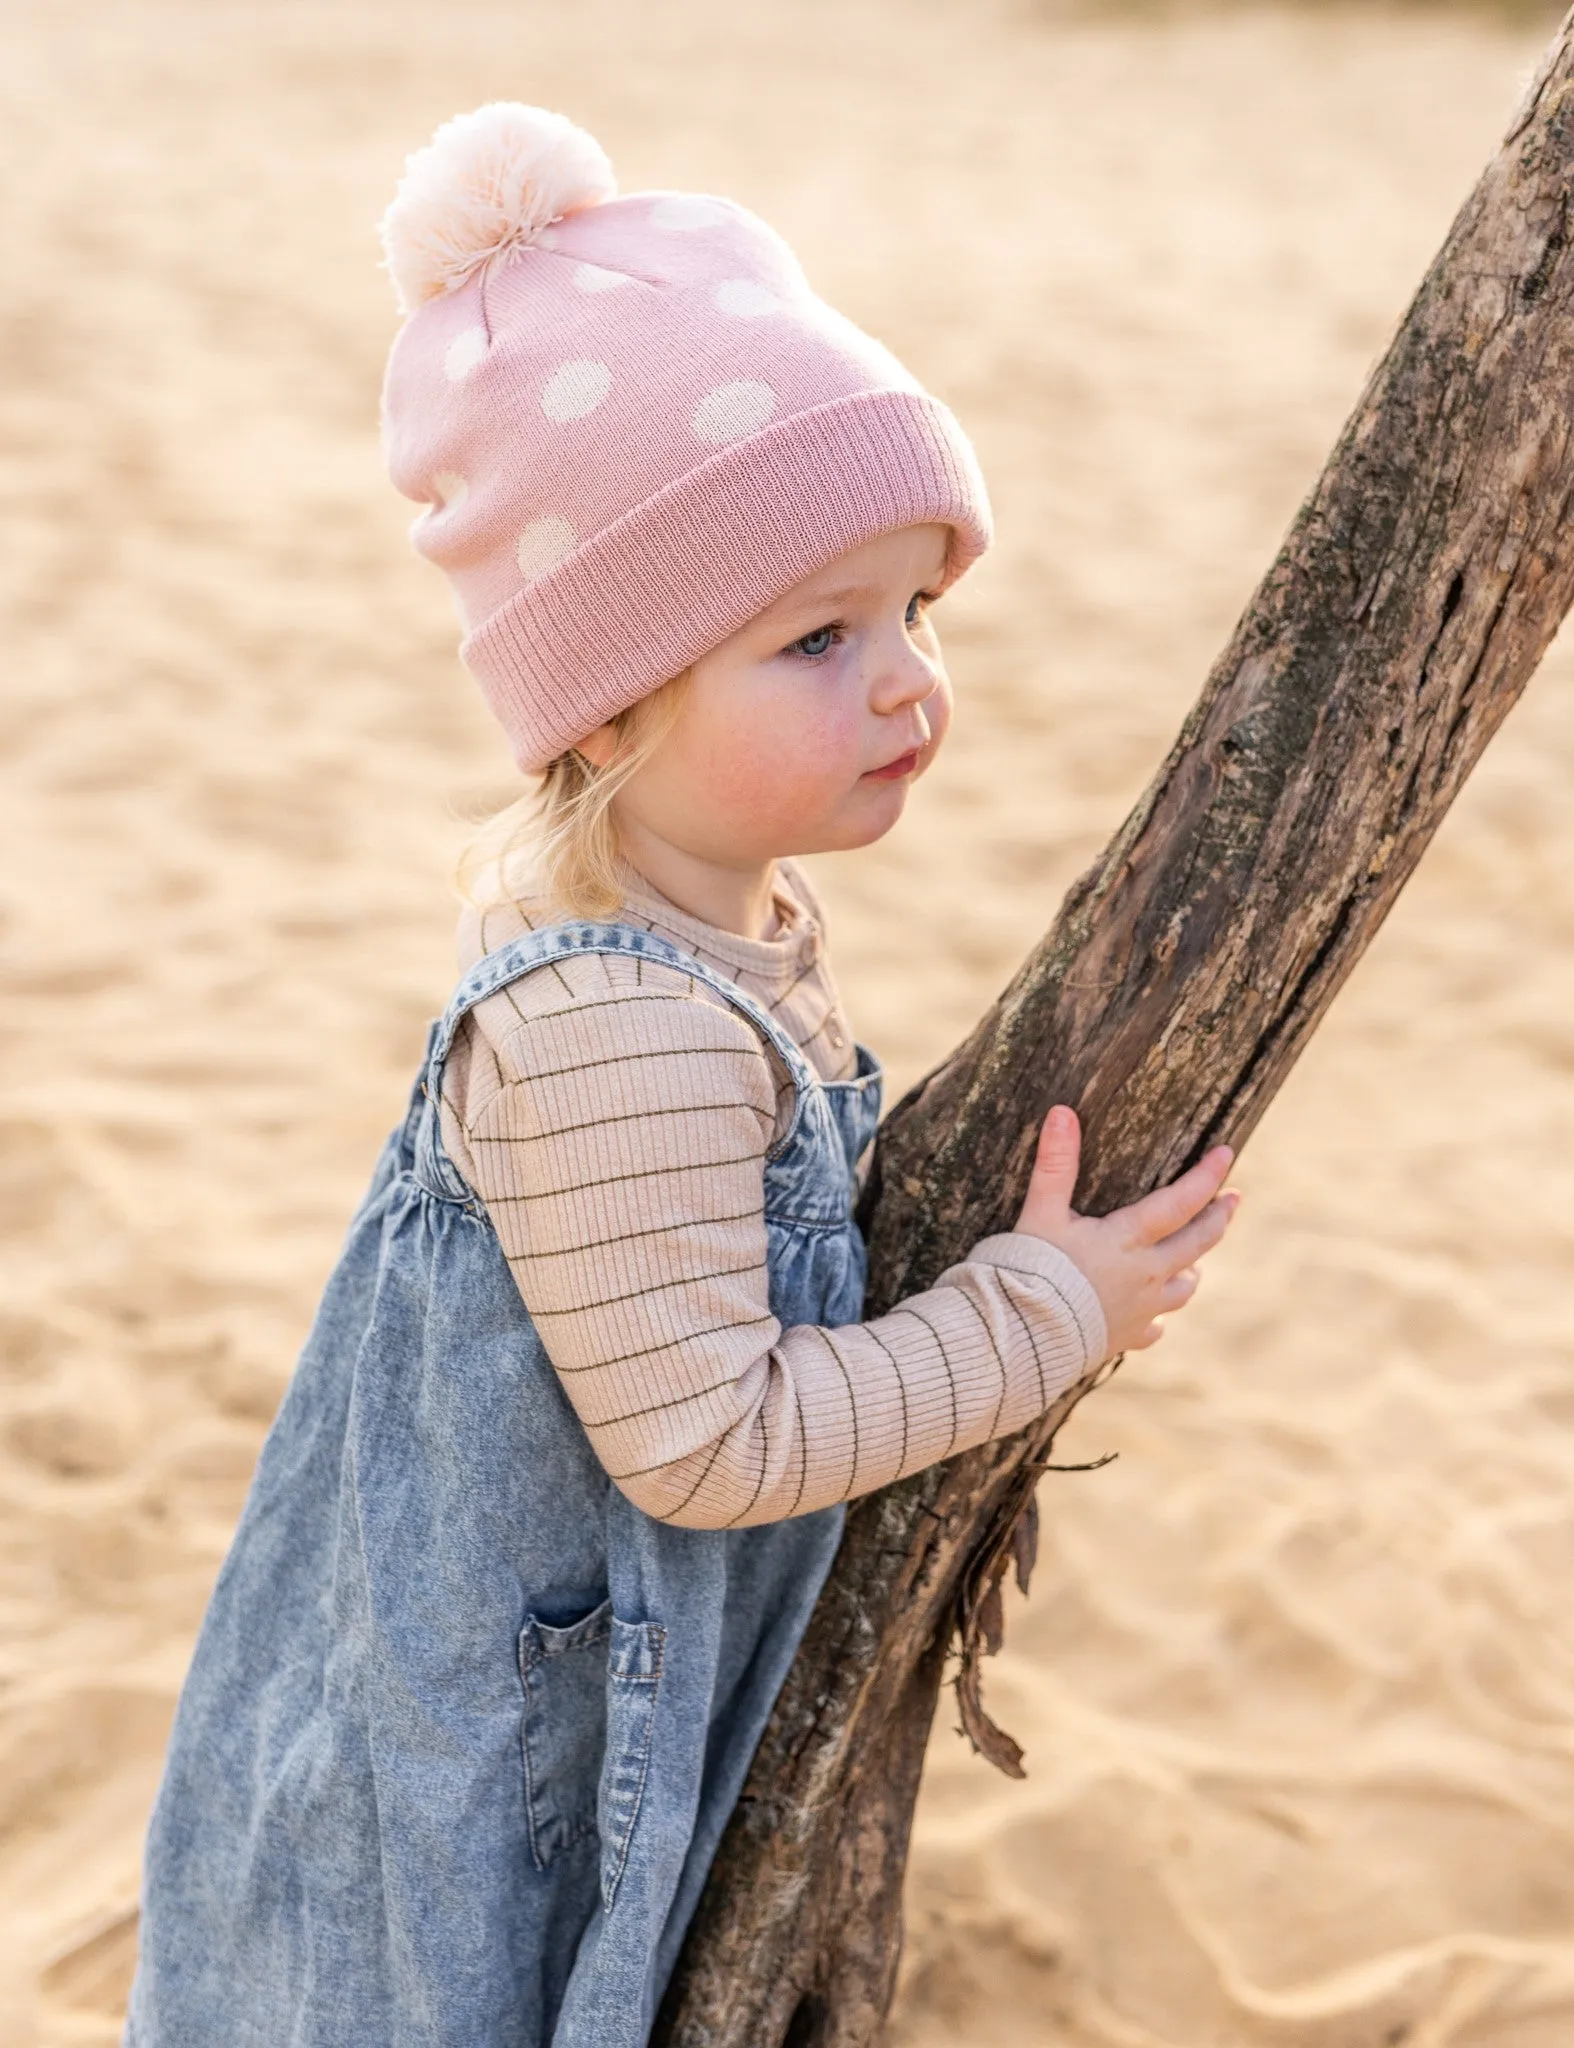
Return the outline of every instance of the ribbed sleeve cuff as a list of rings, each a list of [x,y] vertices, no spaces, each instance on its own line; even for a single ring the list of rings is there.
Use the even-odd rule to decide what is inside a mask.
[[[968,1255],[969,1262],[980,1262],[1027,1276],[1044,1284],[1057,1295],[1081,1335],[1085,1351],[1084,1370],[1099,1364],[1108,1356],[1108,1330],[1100,1300],[1092,1284],[1070,1258],[1054,1246],[1035,1236],[1016,1232],[995,1234],[979,1241]]]

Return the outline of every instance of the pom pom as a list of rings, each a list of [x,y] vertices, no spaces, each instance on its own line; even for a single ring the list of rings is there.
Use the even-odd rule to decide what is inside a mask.
[[[528,246],[551,222],[612,197],[617,187],[610,163],[596,140],[562,115],[514,102],[493,102],[443,123],[427,146],[410,156],[395,196],[378,230],[402,313],[410,314],[426,301],[463,284],[479,267],[508,250]]]

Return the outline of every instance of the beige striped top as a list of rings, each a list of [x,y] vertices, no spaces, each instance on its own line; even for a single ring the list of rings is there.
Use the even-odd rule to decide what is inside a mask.
[[[489,1213],[533,1322],[603,1465],[625,1493],[651,1516],[694,1528],[772,1522],[855,1496],[1028,1422],[1106,1352],[1105,1324],[1096,1292],[1072,1262],[1045,1241],[1013,1232],[987,1238],[929,1289],[867,1324],[783,1329],[769,1311],[763,1197],[764,1155],[792,1109],[792,1083],[751,1024],[718,993],[674,967],[633,956],[582,954],[534,970],[475,1007],[460,1028],[444,1074],[441,1129],[451,1158]],[[850,1077],[857,1057],[826,957],[819,904],[801,869],[780,864],[772,936],[753,941],[695,920],[632,875],[620,920],[645,926],[744,990],[779,1020],[823,1079]],[[462,915],[460,967],[555,914],[546,899],[526,893],[518,901]]]

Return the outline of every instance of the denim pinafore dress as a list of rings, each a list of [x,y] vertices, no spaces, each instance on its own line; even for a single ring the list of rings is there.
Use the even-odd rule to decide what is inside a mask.
[[[840,1507],[746,1530],[683,1530],[644,1516],[606,1478],[532,1324],[485,1211],[442,1149],[438,1108],[444,1062],[465,1012],[515,978],[575,952],[626,953],[679,967],[742,1013],[792,1076],[796,1108],[763,1169],[771,1309],[783,1325],[852,1323],[861,1313],[866,1261],[851,1213],[855,1167],[879,1116],[880,1070],[861,1046],[854,1080],[824,1084],[780,1025],[738,988],[648,931],[581,921],[526,934],[476,963],[431,1031],[423,1071],[354,1219],[273,1429],[205,1619],[182,1695],[149,1833],[140,1956],[125,2041],[139,2048],[641,2048],[744,1774],[840,1540]]]

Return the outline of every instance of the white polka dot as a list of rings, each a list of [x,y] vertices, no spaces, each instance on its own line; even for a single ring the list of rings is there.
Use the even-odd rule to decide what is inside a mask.
[[[448,345],[444,359],[444,370],[449,381],[457,382],[463,379],[485,355],[489,345],[485,330],[477,325],[461,331]]]
[[[780,309],[781,301],[769,289],[752,279],[741,278],[723,281],[714,288],[714,302],[721,313],[740,318],[754,318],[774,313]]]
[[[540,404],[546,417],[555,422],[564,423],[585,417],[600,405],[611,388],[612,374],[606,363],[592,359],[575,359],[562,364],[554,371],[543,389]]]
[[[537,232],[531,239],[535,245],[548,250],[556,250],[560,245],[561,236],[555,226],[548,225]]]
[[[722,224],[728,217],[726,208],[718,201],[694,195],[677,195],[660,200],[652,210],[651,219],[654,226],[666,230],[682,232],[693,231]]]
[[[431,480],[431,487],[437,495],[437,503],[431,508],[434,513],[452,510],[463,504],[468,495],[469,487],[468,481],[457,472],[443,471],[434,474]]]
[[[768,384],[755,380],[739,380],[713,389],[700,401],[692,417],[692,429],[700,440],[719,446],[733,442],[759,429],[773,416],[776,404],[776,395]]]
[[[576,546],[577,536],[568,522],[560,517],[550,516],[533,522],[520,534],[516,549],[516,559],[521,572],[528,581],[540,576],[563,560]]]
[[[579,263],[572,274],[572,282],[582,292],[595,294],[614,290],[632,281],[622,272],[587,263]]]

